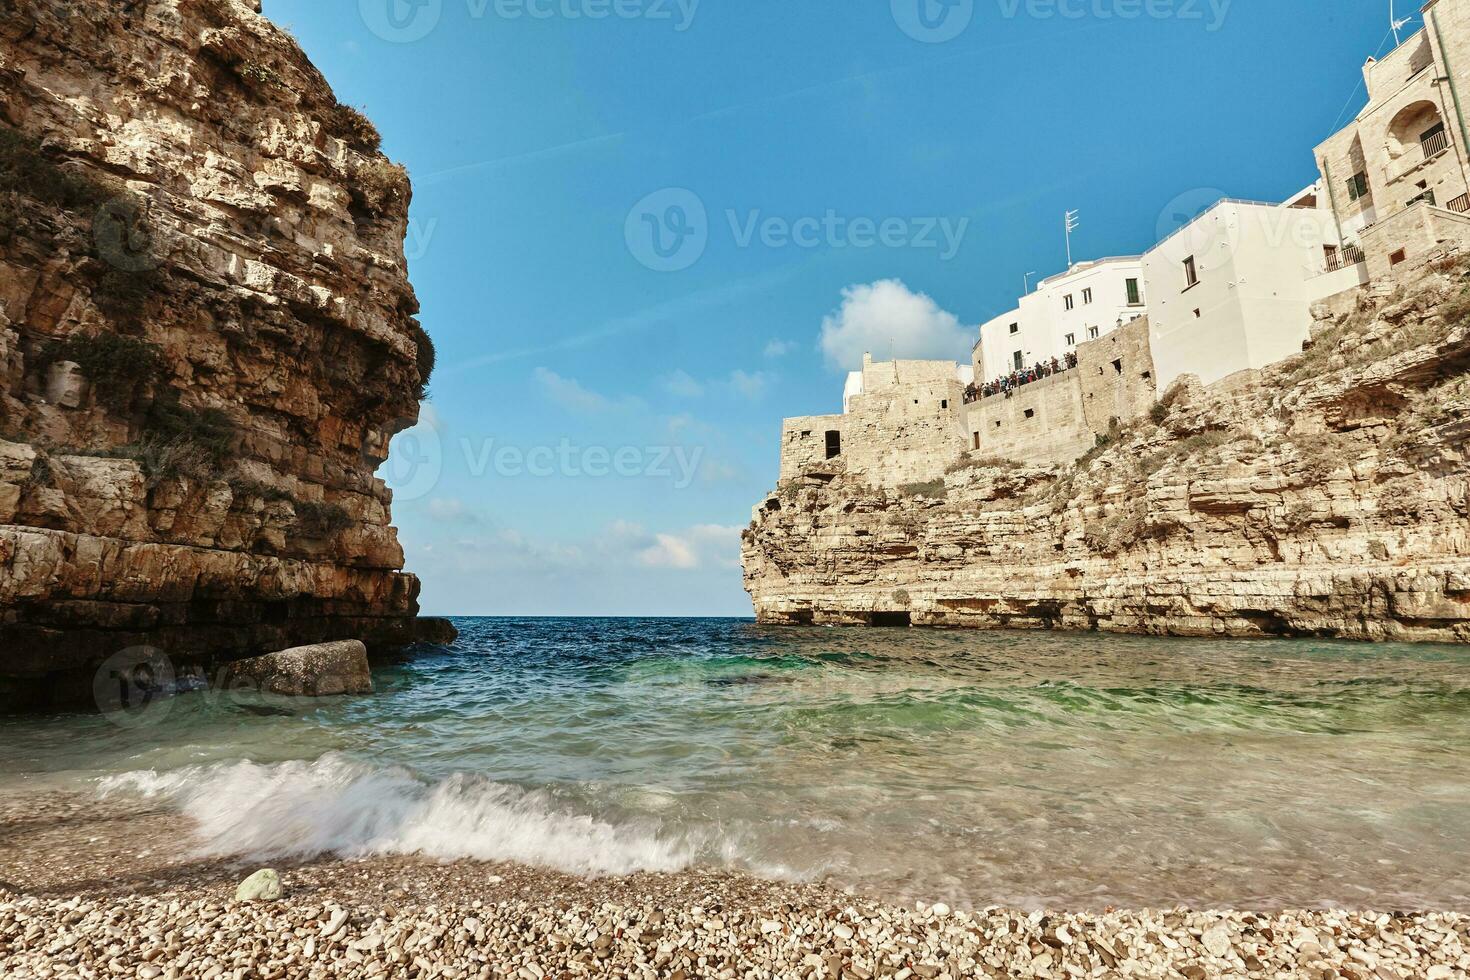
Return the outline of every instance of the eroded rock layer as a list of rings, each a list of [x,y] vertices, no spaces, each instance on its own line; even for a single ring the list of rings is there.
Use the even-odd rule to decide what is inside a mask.
[[[388,490],[374,477],[392,434],[415,421],[433,350],[418,324],[402,248],[410,193],[405,172],[382,157],[372,124],[337,98],[291,37],[268,22],[249,0],[0,0],[0,611],[0,691],[63,673],[80,679],[125,647],[153,644],[183,664],[208,664],[300,644],[355,637],[381,649],[410,640],[418,590],[390,525]]]
[[[1150,413],[1115,432],[1074,466],[1032,467],[966,458],[934,484],[887,491],[860,484],[839,466],[819,467],[783,484],[761,505],[743,539],[745,579],[761,622],[1081,629],[1176,635],[1318,635],[1365,639],[1470,642],[1470,296],[1464,262],[1445,262],[1390,295],[1363,292],[1354,310],[1318,321],[1311,350],[1246,379],[1230,379],[1206,389],[1183,378]]]

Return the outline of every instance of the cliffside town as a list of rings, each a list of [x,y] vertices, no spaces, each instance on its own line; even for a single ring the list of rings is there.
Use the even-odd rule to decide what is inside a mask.
[[[254,0],[0,0],[0,623],[0,692],[51,693],[68,680],[88,684],[101,661],[139,644],[161,648],[181,667],[259,654],[294,644],[355,637],[378,649],[403,645],[412,635],[418,590],[389,522],[390,493],[374,476],[393,433],[413,423],[434,356],[420,325],[402,250],[410,193],[406,172],[383,157],[372,123],[337,98],[291,37],[263,19]]]
[[[1309,350],[1257,373],[1205,388],[1191,376],[1176,381],[1147,412],[1117,425],[1077,462],[1036,465],[955,450],[940,478],[892,488],[850,471],[840,453],[785,480],[759,508],[743,539],[745,580],[761,622],[1087,629],[1177,635],[1319,635],[1362,639],[1470,642],[1470,258],[1441,258],[1386,296],[1363,290],[1345,310],[1319,309]]]
[[[1470,0],[1429,0],[1423,26],[1383,58],[1362,66],[1368,102],[1351,123],[1315,150],[1320,180],[1280,203],[1215,200],[1142,255],[1080,262],[1042,281],[1011,310],[982,325],[970,361],[871,361],[847,377],[841,414],[792,418],[782,424],[780,482],[744,535],[745,580],[761,622],[1058,627],[1177,634],[1315,634],[1372,639],[1470,641],[1470,480],[1465,271],[1470,249],[1470,113],[1458,94],[1470,84]]]

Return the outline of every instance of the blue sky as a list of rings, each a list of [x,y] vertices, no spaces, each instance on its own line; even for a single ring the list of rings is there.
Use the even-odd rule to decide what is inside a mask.
[[[1384,43],[1388,6],[1375,0],[868,0],[265,0],[264,13],[293,32],[345,102],[365,109],[415,181],[409,268],[440,356],[425,425],[400,439],[387,475],[398,491],[393,513],[429,614],[749,615],[738,566],[738,532],[776,478],[780,418],[840,410],[841,374],[862,351],[967,359],[974,326],[1013,305],[1025,272],[1054,273],[1063,267],[1062,211],[1080,208],[1077,258],[1141,251],[1216,195],[1279,200],[1315,179],[1311,148],[1362,105],[1359,65]]]

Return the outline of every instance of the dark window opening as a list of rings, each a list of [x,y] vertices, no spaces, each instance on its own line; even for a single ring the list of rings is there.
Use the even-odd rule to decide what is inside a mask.
[[[941,400],[941,409],[948,409],[948,400]]]
[[[1151,371],[1144,371],[1141,376],[1144,379],[1151,379],[1152,377]]]
[[[1196,263],[1194,256],[1189,256],[1183,262],[1186,284],[1186,289],[1195,285],[1199,282]]]
[[[980,446],[980,433],[976,430],[973,434],[973,450],[979,450]]]
[[[826,445],[826,458],[831,459],[841,454],[841,435],[839,431],[827,431],[825,435]]]
[[[1024,412],[1025,417],[1028,419],[1034,418],[1035,414],[1034,409],[1026,409]]]
[[[1359,172],[1347,180],[1349,197],[1350,201],[1354,202],[1367,197],[1369,193],[1366,172]]]
[[[1406,250],[1400,249],[1391,254],[1389,258],[1390,264],[1391,266],[1399,264],[1406,261]]]
[[[871,617],[872,626],[885,628],[908,627],[912,625],[910,612],[906,611],[898,612],[880,612],[874,611]]]
[[[1194,317],[1197,319],[1203,318],[1202,317],[1201,309],[1197,308],[1193,312]]]
[[[1130,278],[1126,280],[1126,292],[1128,305],[1141,305],[1142,302],[1139,281],[1137,278]]]
[[[1122,359],[1116,359],[1111,361],[1116,373],[1121,374],[1123,371],[1123,364]]]

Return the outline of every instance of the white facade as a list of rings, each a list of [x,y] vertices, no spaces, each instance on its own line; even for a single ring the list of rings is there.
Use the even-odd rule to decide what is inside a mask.
[[[1040,281],[1034,291],[1020,299],[1018,307],[983,324],[973,357],[976,380],[985,384],[1017,369],[1064,356],[1076,350],[1077,345],[1104,335],[1147,312],[1147,295],[1140,256],[1107,258],[1075,264],[1068,271]]]
[[[1305,192],[1280,205],[1223,200],[1142,256],[1143,278],[1149,299],[1150,339],[1160,393],[1182,374],[1193,373],[1206,385],[1241,370],[1259,368],[1300,352],[1310,333],[1312,303],[1361,284],[1359,266],[1328,273],[1329,256],[1340,244],[1332,211]]]

